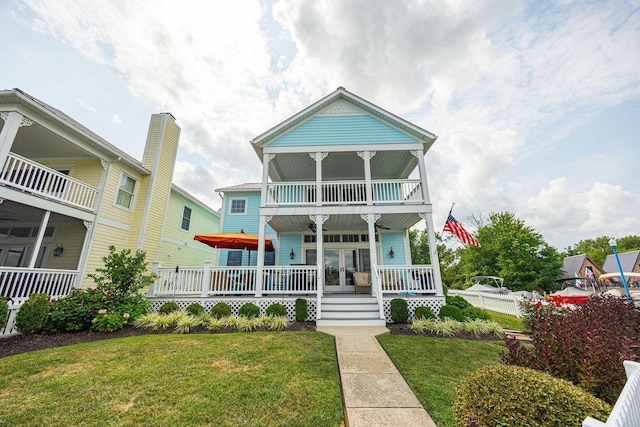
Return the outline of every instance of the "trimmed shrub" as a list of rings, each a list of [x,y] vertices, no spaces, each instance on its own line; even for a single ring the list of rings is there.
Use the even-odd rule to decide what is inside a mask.
[[[99,313],[92,321],[91,330],[102,332],[113,332],[122,329],[128,320],[128,315],[126,318],[122,315],[118,313]]]
[[[612,408],[606,403],[568,382],[528,368],[505,365],[496,365],[480,368],[462,381],[456,392],[456,398],[453,408],[457,426],[509,426],[554,427],[579,426],[588,415],[600,419],[606,419]]]
[[[491,320],[491,317],[487,311],[481,308],[471,306],[461,310],[464,319],[477,320],[475,319],[487,320]]]
[[[230,316],[232,314],[232,310],[229,304],[221,301],[215,304],[210,311],[210,315],[214,318],[219,319],[221,318]]]
[[[187,307],[185,311],[189,314],[193,316],[198,316],[203,314],[206,312],[205,308],[201,305],[197,303],[193,303],[188,306]]]
[[[114,307],[114,312],[122,315],[129,314],[128,322],[124,323],[132,322],[140,316],[151,312],[152,306],[151,302],[147,300],[143,294],[137,294],[122,298],[124,299]],[[113,307],[114,303],[109,305]]]
[[[391,314],[391,318],[394,323],[405,323],[409,320],[409,315],[408,304],[406,300],[400,298],[396,298],[391,300],[390,305]]]
[[[303,298],[297,298],[295,302],[295,318],[296,322],[303,322],[307,320],[308,316],[308,301]]]
[[[446,305],[441,308],[439,314],[440,319],[450,318],[457,321],[462,322],[464,318],[462,311],[459,307],[452,305]]]
[[[433,311],[430,307],[422,306],[420,306],[415,308],[414,314],[414,318],[417,319],[435,319],[436,317]]]
[[[50,298],[48,294],[42,293],[33,293],[23,304],[20,308],[16,316],[15,325],[17,330],[22,333],[37,333],[45,328],[50,309]]]
[[[472,307],[472,304],[470,303],[461,296],[455,295],[457,296],[446,296],[446,305],[452,305],[457,307],[461,309],[462,310],[469,307]]]
[[[577,306],[571,311],[558,308],[553,305],[522,304],[525,311],[525,325],[531,331],[532,345],[524,346],[509,335],[505,340],[508,351],[501,357],[504,363],[530,367],[537,370],[548,372],[557,377],[570,381],[609,403],[615,402],[626,381],[623,360],[640,360],[640,311],[624,299],[606,295],[591,298],[588,302]]]
[[[166,314],[177,311],[181,311],[179,305],[175,302],[166,302],[160,307],[159,312],[159,313]]]
[[[287,311],[286,307],[282,304],[278,303],[273,303],[275,304],[272,304],[266,308],[265,313],[268,316],[272,316],[287,317]]]
[[[6,299],[4,297],[0,296],[0,330],[4,329],[6,325],[8,319],[9,311],[8,303]]]
[[[260,310],[258,306],[252,303],[246,303],[240,307],[238,314],[247,318],[255,318],[260,316]]]
[[[45,330],[50,333],[75,332],[89,330],[92,324],[92,321],[96,316],[99,310],[106,308],[106,304],[107,296],[102,292],[96,289],[74,289],[66,296],[58,299],[51,304],[51,309]]]

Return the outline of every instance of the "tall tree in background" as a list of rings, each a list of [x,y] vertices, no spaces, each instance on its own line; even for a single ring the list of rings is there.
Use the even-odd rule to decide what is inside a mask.
[[[456,240],[455,236],[451,235],[444,239],[441,233],[436,233],[436,243],[441,272],[441,277],[444,285],[450,287],[460,276],[458,266],[458,259],[457,250],[451,248],[444,243],[452,239]],[[424,264],[429,265],[431,262],[429,251],[428,236],[426,230],[417,230],[413,229],[409,231],[410,244],[412,259],[412,264]]]
[[[534,290],[549,291],[554,290],[556,280],[561,274],[562,260],[556,249],[546,243],[541,235],[510,212],[490,213],[487,223],[483,227],[479,228],[476,235],[482,247],[470,246],[460,252],[459,271],[466,277],[481,275],[499,276],[505,278],[505,285],[512,290]]]

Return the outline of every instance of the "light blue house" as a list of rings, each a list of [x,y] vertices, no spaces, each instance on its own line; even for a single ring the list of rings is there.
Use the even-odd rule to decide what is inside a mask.
[[[193,270],[191,279],[184,277],[183,282],[192,284],[190,288],[173,286],[173,291],[184,306],[196,297],[205,298],[207,308],[222,299],[229,302],[235,310],[249,299],[264,308],[274,302],[286,303],[292,318],[295,299],[301,297],[308,299],[311,319],[322,325],[383,325],[390,317],[390,300],[397,297],[407,298],[411,312],[418,306],[429,306],[437,312],[444,303],[434,232],[424,156],[435,140],[435,135],[392,114],[342,88],[332,93],[250,141],[263,164],[262,181],[217,189],[223,197],[220,224],[221,233],[237,233],[241,231],[258,236],[258,251],[219,249],[218,265],[205,265],[203,269]],[[408,229],[423,220],[428,232],[432,265],[411,265]],[[157,297],[171,290],[162,284],[172,282],[168,275],[157,282],[152,294]],[[264,251],[266,238],[272,240],[275,252]]]

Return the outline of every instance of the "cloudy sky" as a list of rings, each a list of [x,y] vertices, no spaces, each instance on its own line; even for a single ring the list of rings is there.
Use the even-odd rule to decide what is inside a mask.
[[[441,228],[452,202],[456,203],[453,214],[471,229],[467,217],[473,212],[512,211],[560,250],[582,239],[606,235],[620,237],[640,232],[640,1],[507,1],[273,0],[269,1],[71,0],[0,0],[0,25],[3,35],[0,81],[2,88],[19,88],[66,113],[133,156],[141,159],[151,113],[171,111],[182,128],[181,145],[174,182],[217,209],[221,200],[213,189],[245,182],[260,182],[260,162],[248,141],[340,86],[440,136],[426,157],[436,228]]]

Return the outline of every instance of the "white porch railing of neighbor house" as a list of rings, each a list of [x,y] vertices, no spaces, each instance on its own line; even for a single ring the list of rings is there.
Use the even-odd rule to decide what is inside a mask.
[[[414,294],[436,294],[436,288],[433,266],[428,265],[411,265],[407,266],[378,266],[374,268],[383,294],[401,294],[405,293]]]
[[[606,422],[602,422],[591,417],[587,417],[582,423],[582,427],[599,427],[614,426],[618,427],[635,426],[640,426],[640,363],[632,361],[623,361],[627,377],[627,381],[610,414]]]
[[[73,206],[84,210],[93,211],[96,198],[99,190],[91,186],[57,171],[46,167],[14,153],[9,153],[0,175],[0,183]]]
[[[148,296],[194,295],[206,296],[241,295],[256,295],[256,284],[257,267],[253,266],[242,267],[212,266],[206,262],[204,267],[163,268],[156,261],[153,265],[153,272],[159,276],[150,289]],[[263,280],[261,294],[267,295],[282,294],[313,294],[317,292],[316,266],[264,266],[263,271]]]
[[[80,272],[71,270],[35,269],[0,267],[0,295],[6,298],[9,303],[9,316],[6,325],[0,325],[0,336],[18,333],[15,329],[15,317],[19,309],[32,293],[46,293],[53,299],[61,298],[69,294],[77,279]]]
[[[479,307],[488,310],[510,315],[518,317],[522,317],[522,312],[520,304],[524,299],[523,297],[506,294],[495,294],[484,292],[475,292],[451,289],[450,288],[447,295],[454,296],[461,296],[475,307]]]
[[[273,183],[267,184],[267,196],[266,205],[271,206],[304,205],[312,205],[317,203],[316,190],[316,182],[301,182]],[[420,180],[373,180],[372,184],[373,196],[372,203],[416,203],[423,202]],[[366,183],[362,180],[346,180],[344,181],[326,181],[321,184],[321,204],[326,205],[338,204],[343,205],[361,205],[367,203]]]

